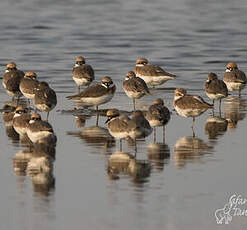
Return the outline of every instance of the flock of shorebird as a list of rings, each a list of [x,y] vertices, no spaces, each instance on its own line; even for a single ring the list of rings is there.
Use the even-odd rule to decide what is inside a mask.
[[[176,78],[176,75],[167,72],[159,66],[150,64],[146,58],[139,58],[136,62],[135,71],[129,71],[126,76],[122,86],[124,91],[128,97],[133,99],[134,111],[131,118],[117,109],[109,109],[106,114],[108,118],[106,122],[110,133],[115,138],[120,140],[127,138],[135,139],[148,136],[153,130],[155,136],[155,127],[160,126],[164,128],[170,119],[170,111],[164,106],[164,102],[161,98],[157,98],[145,113],[139,110],[136,110],[135,101],[145,95],[151,95],[148,86],[154,87],[163,84],[168,80]],[[52,128],[48,121],[49,112],[57,105],[57,99],[55,91],[49,86],[47,82],[39,82],[36,73],[30,72],[25,73],[17,68],[15,62],[9,62],[3,77],[3,85],[9,95],[17,99],[17,108],[13,111],[13,128],[21,135],[27,134],[31,141],[35,143],[42,139],[56,139]],[[227,64],[224,74],[223,80],[219,80],[215,73],[209,73],[205,85],[205,91],[207,96],[213,100],[213,104],[210,104],[203,100],[200,96],[187,94],[186,89],[178,88],[174,91],[174,108],[180,116],[193,118],[192,127],[194,136],[194,119],[209,109],[214,109],[214,100],[219,100],[219,110],[221,106],[221,99],[228,97],[228,91],[238,91],[240,97],[242,89],[246,86],[247,80],[244,72],[238,69],[237,63],[231,62]],[[98,106],[109,102],[113,97],[117,88],[110,77],[103,77],[101,81],[91,85],[95,78],[93,68],[87,64],[84,57],[78,56],[72,72],[72,77],[78,87],[79,92],[75,95],[67,96],[68,99],[78,101],[84,106],[95,106],[98,113]],[[19,96],[23,96],[27,98],[30,107],[30,98],[37,111],[33,114],[29,114],[28,110],[18,105]],[[47,121],[42,120],[37,110],[47,112]],[[87,86],[84,90],[80,92],[80,86]]]

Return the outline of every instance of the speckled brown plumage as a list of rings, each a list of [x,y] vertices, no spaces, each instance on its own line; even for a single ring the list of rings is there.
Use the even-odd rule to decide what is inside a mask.
[[[145,95],[145,94],[148,95],[150,94],[149,90],[144,80],[138,77],[137,78],[135,74],[133,71],[129,71],[126,75],[126,79],[123,83],[123,88],[126,93],[128,97],[134,98],[138,98],[137,99]]]
[[[87,79],[87,80],[89,83],[93,81],[94,79],[94,72],[93,68],[89,65],[87,64],[83,64],[83,65],[76,67],[73,68],[72,73],[73,77],[76,78],[83,78]]]
[[[235,69],[230,72],[225,72],[224,75],[224,81],[231,82],[237,82],[246,84],[247,80],[246,81],[246,76],[244,72],[238,69]]]
[[[212,94],[221,94],[225,97],[229,96],[228,95],[228,90],[226,84],[225,85],[224,81],[218,79],[216,74],[212,73],[210,73],[208,77],[208,79],[205,84],[205,89],[207,93]]]
[[[146,117],[148,121],[156,120],[160,122],[160,125],[164,125],[167,124],[170,119],[170,112],[168,108],[164,106],[164,104],[163,100],[159,98],[154,101],[153,105],[150,106],[147,112]]]
[[[36,90],[34,98],[34,104],[39,110],[47,112],[51,110],[55,107],[57,103],[57,99],[55,91],[49,87],[49,85],[45,82],[40,82]],[[45,109],[41,109],[42,105],[44,105],[48,108]]]
[[[214,106],[204,101],[200,96],[192,95],[185,95],[184,97],[180,98],[173,103],[181,109],[188,109],[186,108],[195,109],[201,109],[203,108],[208,109],[213,107]]]
[[[27,72],[22,80],[21,79],[20,85],[20,89],[23,94],[34,95],[30,97],[27,97],[30,99],[34,97],[35,91],[38,86],[38,82],[39,83],[37,79],[35,78],[37,77],[35,73],[33,72]]]

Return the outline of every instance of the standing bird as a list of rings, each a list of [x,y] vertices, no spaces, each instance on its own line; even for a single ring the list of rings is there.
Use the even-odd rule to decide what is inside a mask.
[[[206,102],[199,96],[195,95],[188,95],[186,90],[182,88],[177,88],[174,93],[174,107],[177,112],[180,116],[187,117],[191,117],[193,118],[192,125],[193,136],[195,136],[194,131],[194,124],[195,118],[203,113],[208,109],[212,109],[213,107],[213,105]]]
[[[31,72],[26,72],[23,79],[21,80],[20,85],[20,90],[24,96],[28,99],[28,100],[30,106],[30,99],[34,99],[35,93],[35,91],[37,87],[39,82],[38,82],[36,73],[29,71]]]
[[[226,85],[224,82],[224,81],[218,79],[217,75],[214,73],[209,73],[208,75],[208,79],[205,84],[205,88],[206,94],[209,98],[213,100],[213,106],[214,104],[214,100],[220,100],[219,107],[219,111],[221,111],[221,99],[227,97],[228,95],[228,90]]]
[[[99,117],[98,112],[98,106],[102,104],[104,104],[110,101],[113,97],[116,90],[116,87],[110,77],[106,77],[102,78],[101,83],[96,83],[88,87],[78,94],[76,95],[71,96],[67,96],[67,98],[73,100],[81,102],[86,106],[96,106],[97,117],[96,121],[96,125],[98,125],[98,121]]]
[[[56,141],[56,136],[54,133],[52,126],[46,121],[41,120],[41,118],[40,114],[36,113],[35,113],[31,115],[31,118],[27,127],[27,135],[32,142],[35,143],[41,141],[46,141],[47,143],[54,144]]]
[[[49,112],[56,106],[57,102],[57,99],[56,94],[54,90],[50,88],[47,82],[39,82],[39,83],[35,91],[34,102],[34,106],[39,110],[45,112],[47,112],[47,120],[48,122]]]
[[[106,114],[108,118],[105,123],[107,123],[108,128],[109,132],[114,138],[119,139],[120,139],[120,151],[122,151],[122,139],[123,139],[127,138],[129,134],[128,133],[129,129],[128,128],[129,117],[126,115],[121,114],[120,115],[119,110],[115,109],[109,109]]]
[[[135,70],[136,76],[137,76],[141,78],[145,81],[147,85],[150,85],[154,87],[158,85],[160,85],[164,83],[168,80],[176,78],[176,75],[171,74],[165,71],[160,67],[155,65],[149,64],[147,59],[145,58],[139,58],[136,62]]]
[[[22,107],[17,107],[14,114],[13,121],[13,126],[15,130],[20,136],[24,136],[26,134],[27,128],[28,125],[31,118],[31,116],[28,112],[27,114],[27,110]]]
[[[237,64],[233,62],[229,62],[225,71],[223,80],[227,86],[228,90],[231,91],[238,91],[239,93],[239,98],[241,95],[241,90],[246,87],[247,79],[245,74],[243,71],[239,70]]]
[[[142,138],[146,137],[151,134],[152,130],[153,130],[148,121],[144,116],[143,112],[139,110],[137,110],[133,112],[132,119],[128,122],[129,130],[129,136],[134,140],[136,140],[138,138]]]
[[[163,142],[165,142],[165,125],[169,122],[170,118],[170,112],[168,108],[164,106],[164,102],[161,98],[157,98],[149,108],[146,115],[146,118],[151,126],[154,127],[154,142],[156,142],[156,127],[159,126],[163,126]]]
[[[135,109],[135,99],[138,99],[145,95],[150,95],[149,89],[148,88],[145,82],[142,78],[136,77],[136,75],[133,71],[129,71],[126,75],[125,80],[123,83],[123,88],[126,94],[129,98],[133,98],[134,111]]]
[[[105,103],[109,102],[113,97],[116,90],[116,87],[110,77],[104,77],[103,79],[102,77],[101,83],[97,83],[88,87],[78,94],[76,95],[71,96],[67,96],[67,98],[72,100],[79,101],[86,105],[87,106],[96,106],[96,110],[98,110],[98,106]]]
[[[22,94],[19,88],[20,82],[22,79],[24,75],[24,72],[20,70],[18,70],[15,63],[13,62],[9,62],[7,65],[6,70],[3,77],[3,81],[2,83],[8,94],[14,99],[14,97],[17,97],[19,99],[20,96],[22,96]]]
[[[81,56],[80,56],[76,58],[76,62],[74,67],[72,71],[72,77],[76,84],[77,84],[78,88],[78,92],[80,92],[80,86],[88,86],[93,81],[95,77],[94,76],[94,71],[92,67],[85,62],[85,58]]]

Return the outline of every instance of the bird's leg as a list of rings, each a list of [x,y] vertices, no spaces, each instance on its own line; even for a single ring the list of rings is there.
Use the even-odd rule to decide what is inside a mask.
[[[156,143],[156,127],[154,127],[154,143]]]
[[[48,121],[49,114],[49,110],[47,113],[47,116],[46,121]]]
[[[195,137],[194,128],[195,117],[193,117],[192,122],[192,131],[193,137]]]
[[[135,147],[134,151],[135,149],[135,155],[134,156],[136,159],[137,151],[136,138],[134,140]]]
[[[241,90],[239,88],[239,97],[241,97]]]
[[[165,124],[163,127],[163,145],[165,142]]]
[[[134,110],[135,112],[135,98],[133,98],[133,102]]]
[[[78,93],[80,93],[80,86],[78,86]]]
[[[122,152],[122,139],[120,139],[120,152]]]
[[[96,126],[98,126],[99,117],[99,113],[97,111],[96,116]]]
[[[220,119],[221,117],[221,100],[220,98],[219,105],[219,109]]]

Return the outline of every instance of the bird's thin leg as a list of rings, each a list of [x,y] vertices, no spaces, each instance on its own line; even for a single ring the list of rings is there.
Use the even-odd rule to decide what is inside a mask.
[[[78,93],[80,93],[80,86],[78,86]]]
[[[165,143],[165,124],[163,127],[163,143]]]
[[[221,100],[220,98],[219,105],[219,109],[220,119],[221,117]]]
[[[120,139],[120,152],[122,152],[122,139]]]
[[[135,147],[134,151],[135,149],[135,155],[134,156],[136,159],[137,151],[136,138],[134,140]]]
[[[194,138],[195,136],[194,127],[195,117],[193,117],[192,124],[192,134]]]
[[[47,119],[46,120],[48,121],[49,114],[49,110],[47,113]]]
[[[96,126],[98,126],[99,118],[99,113],[97,111],[96,116]]]
[[[241,90],[239,88],[239,97],[241,97]]]
[[[136,107],[135,106],[135,98],[133,98],[133,102],[134,110],[134,112]]]
[[[154,143],[156,143],[156,127],[154,127]]]

